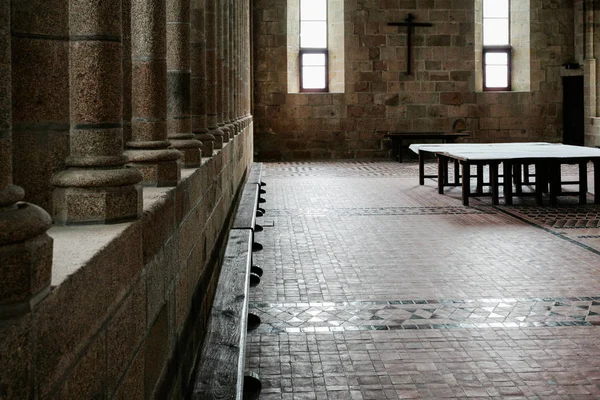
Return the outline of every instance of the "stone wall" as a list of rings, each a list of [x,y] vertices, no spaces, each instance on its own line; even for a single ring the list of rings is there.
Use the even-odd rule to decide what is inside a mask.
[[[186,0],[18,1],[0,0],[0,361],[0,399],[92,398],[141,399],[182,398],[188,390],[210,311],[232,216],[254,154],[250,75],[250,8],[243,0]]]
[[[0,353],[4,359],[0,382],[5,398],[27,398],[32,394],[40,398],[99,398],[104,396],[124,399],[163,398],[169,393],[181,391],[189,378],[203,334],[219,272],[218,261],[228,229],[228,221],[236,195],[252,157],[251,126],[198,168],[183,171],[184,177],[176,188],[147,188],[144,194],[144,216],[133,223],[97,226],[54,226],[48,232],[54,241],[52,292],[37,306],[33,313],[1,333]]]
[[[528,78],[529,90],[497,93],[477,91],[480,75],[475,61],[477,44],[475,20],[475,8],[479,1],[437,1],[429,0],[383,1],[346,0],[344,4],[345,27],[345,93],[289,93],[286,44],[287,38],[286,0],[262,0],[255,3],[254,16],[255,91],[256,153],[258,158],[275,160],[389,157],[389,143],[382,139],[385,132],[397,130],[431,131],[451,130],[458,119],[464,121],[468,130],[474,132],[469,140],[479,142],[535,141],[562,141],[562,106],[561,79],[562,65],[574,56],[574,18],[573,3],[566,0],[531,0],[529,19],[529,76],[515,75],[520,79]],[[417,21],[434,23],[433,27],[416,28],[413,38],[413,75],[406,75],[406,28],[389,27],[386,23],[403,21],[409,13],[415,14]],[[523,45],[525,38],[519,37],[519,46]]]

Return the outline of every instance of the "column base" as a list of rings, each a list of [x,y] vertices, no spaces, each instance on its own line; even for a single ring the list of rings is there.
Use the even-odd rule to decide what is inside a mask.
[[[185,140],[177,139],[170,139],[171,147],[180,151],[182,155],[182,164],[184,168],[195,168],[201,165],[202,150],[203,144],[199,141],[195,139],[189,139]]]
[[[172,186],[176,186],[181,178],[181,161],[180,163],[181,153],[177,150],[171,149],[141,150],[127,150],[124,154],[129,157],[129,161],[128,166],[137,168],[142,174],[143,177],[142,184],[146,186],[156,186],[161,187]]]
[[[0,292],[0,320],[30,312],[37,303],[48,294],[51,280],[51,276],[53,249],[53,240],[46,233],[52,222],[50,216],[42,209],[32,204],[21,202],[11,209],[0,211],[0,225],[2,232],[0,239]]]
[[[224,139],[225,133],[219,128],[217,128],[209,131],[210,134],[214,136],[215,139],[213,143],[214,143],[214,149],[221,149],[223,148],[223,144],[226,142],[225,137]]]
[[[202,157],[212,157],[214,149],[214,143],[216,139],[213,135],[208,133],[209,132],[205,132],[203,133],[199,133],[195,135],[197,139],[201,141],[203,145],[202,150]]]
[[[223,133],[223,143],[225,143],[229,142],[232,136],[227,125],[223,124],[222,123],[219,127],[219,128]]]
[[[89,188],[67,187],[58,187],[53,193],[53,211],[55,223],[63,225],[107,223],[115,223],[134,220],[141,216],[143,209],[142,185],[132,185],[112,187],[93,187]]]

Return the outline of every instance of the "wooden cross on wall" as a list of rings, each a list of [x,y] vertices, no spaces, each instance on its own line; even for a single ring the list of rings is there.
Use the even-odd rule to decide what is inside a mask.
[[[414,22],[415,16],[410,12],[404,22],[394,22],[386,24],[389,26],[407,26],[407,74],[411,76],[412,56],[412,36],[415,27],[430,27],[434,25],[431,23],[426,23]]]

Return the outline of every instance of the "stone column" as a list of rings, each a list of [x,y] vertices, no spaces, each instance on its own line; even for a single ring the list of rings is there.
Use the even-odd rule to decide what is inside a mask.
[[[238,25],[239,32],[238,35],[238,56],[239,56],[237,80],[238,80],[238,86],[237,93],[238,97],[237,106],[237,112],[240,128],[240,129],[244,130],[244,122],[243,101],[244,97],[243,92],[244,84],[243,75],[245,66],[244,61],[244,34],[245,36],[244,27],[244,23],[246,16],[244,11],[243,2],[239,0],[239,15],[240,19]]]
[[[124,143],[130,142],[132,137],[132,129],[131,125],[132,111],[132,71],[131,48],[131,0],[121,0],[122,8],[122,69],[123,101],[123,139]]]
[[[132,138],[126,145],[128,150],[124,153],[129,157],[129,165],[136,167],[143,173],[143,184],[153,186],[175,186],[180,179],[180,152],[174,149],[168,149],[166,118],[167,110],[166,24],[166,0],[131,0],[132,80]]]
[[[585,145],[590,146],[596,146],[598,142],[598,111],[599,103],[597,99],[598,92],[597,83],[598,64],[595,55],[595,48],[594,43],[595,39],[594,8],[594,0],[584,0],[583,7],[584,47],[584,100],[585,106],[584,113],[586,121],[591,122],[585,124],[586,128],[585,137]]]
[[[217,98],[219,83],[217,80],[217,17],[216,13],[219,0],[205,0],[206,10],[205,16],[206,54],[206,108],[207,126],[211,135],[215,136],[214,149],[222,149],[225,138],[224,131],[220,129],[217,119]]]
[[[138,170],[124,167],[128,159],[123,155],[121,55],[121,0],[107,0],[100,2],[90,2],[83,0],[70,0],[69,5],[69,29],[71,37],[69,62],[70,86],[70,154],[66,163],[69,168],[56,174],[52,180],[55,190],[53,194],[53,213],[55,222],[62,224],[108,222],[135,219],[142,213],[142,197],[141,188],[138,184],[142,178]]]
[[[231,81],[230,82],[231,62],[230,58],[232,45],[232,38],[230,33],[230,29],[232,25],[230,7],[230,0],[223,0],[223,15],[222,19],[223,23],[223,89],[223,118],[224,128],[227,132],[230,140],[235,135],[231,124],[230,111],[229,107],[230,103]]]
[[[192,131],[197,139],[201,141],[203,145],[202,152],[202,157],[211,157],[213,153],[215,137],[209,133],[207,126],[206,107],[207,102],[206,83],[206,46],[205,23],[205,0],[192,0],[191,23],[191,107]]]
[[[231,129],[234,135],[238,135],[239,131],[237,128],[235,110],[235,92],[236,84],[235,80],[236,60],[237,38],[236,34],[237,12],[235,5],[234,0],[229,0],[230,17],[229,26],[230,41],[229,64],[230,65],[229,72],[229,94],[228,92],[229,99],[228,103],[229,107],[229,124],[231,125]]]
[[[240,19],[239,16],[240,6],[238,0],[233,0],[232,11],[233,9],[233,23],[232,21],[233,29],[233,60],[232,83],[232,118],[235,128],[236,134],[241,132],[239,121],[239,115],[237,111],[237,103],[239,96],[238,92],[239,88],[238,84],[239,62],[239,44],[240,40],[239,35],[239,23]]]
[[[228,128],[225,123],[225,85],[225,49],[226,42],[225,27],[225,6],[226,0],[219,0],[216,11],[217,51],[217,120],[217,124],[224,133],[223,138],[223,142],[228,142],[230,137]]]
[[[0,0],[0,48],[4,49],[0,53],[0,278],[0,321],[30,311],[50,290],[53,244],[52,240],[46,233],[52,222],[51,217],[40,207],[21,201],[24,196],[24,189],[13,184],[12,175],[12,104],[10,6],[10,0]]]
[[[179,150],[182,154],[183,165],[188,168],[197,167],[201,164],[201,153],[202,143],[196,139],[192,133],[190,107],[191,97],[190,40],[190,0],[167,0],[167,55],[168,107],[167,120],[168,138],[171,143],[171,147]]]
[[[247,127],[251,122],[250,110],[251,108],[251,78],[252,60],[250,52],[251,51],[250,36],[250,5],[244,2],[244,32],[242,37],[243,41],[244,72],[242,79],[243,85],[243,104],[244,126]]]

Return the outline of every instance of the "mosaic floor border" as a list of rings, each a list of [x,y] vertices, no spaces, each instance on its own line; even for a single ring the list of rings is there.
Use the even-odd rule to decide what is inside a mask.
[[[383,216],[396,215],[400,216],[405,215],[451,215],[474,214],[496,214],[497,212],[489,207],[485,208],[457,206],[432,206],[428,207],[384,207],[362,208],[317,208],[295,209],[268,209],[268,216],[312,215],[358,216],[376,216],[381,215]]]
[[[264,321],[257,333],[281,333],[358,331],[381,330],[424,329],[466,329],[583,326],[600,326],[600,295],[595,297],[487,299],[459,300],[413,300],[288,303],[250,303],[249,311],[255,313]]]

